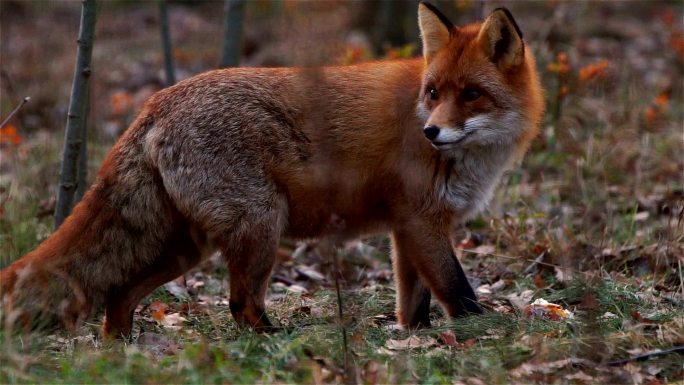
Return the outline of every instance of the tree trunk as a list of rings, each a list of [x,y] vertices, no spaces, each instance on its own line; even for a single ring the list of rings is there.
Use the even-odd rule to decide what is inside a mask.
[[[77,186],[78,161],[84,141],[85,119],[85,112],[84,103],[86,102],[88,85],[91,72],[91,62],[96,16],[96,0],[83,0],[78,42],[77,59],[71,93],[66,128],[65,139],[55,213],[55,229],[59,227],[70,212],[74,203],[74,196]]]
[[[171,39],[169,30],[168,13],[166,4],[166,0],[158,0],[159,8],[160,29],[163,48],[165,66],[166,82],[166,87],[175,84],[175,74],[173,60]]]
[[[83,108],[83,121],[82,140],[77,169],[77,186],[74,200],[74,204],[79,202],[83,196],[87,187],[87,172],[88,160],[87,149],[88,117],[90,113],[90,89],[88,88],[86,92],[86,96]]]
[[[221,67],[234,67],[239,66],[242,49],[242,44],[243,26],[245,14],[246,0],[225,0],[224,34],[223,49],[222,56]]]

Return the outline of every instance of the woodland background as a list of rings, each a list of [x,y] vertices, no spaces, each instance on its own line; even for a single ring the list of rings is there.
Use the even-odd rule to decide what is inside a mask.
[[[457,252],[488,314],[448,322],[434,305],[433,328],[410,333],[393,329],[394,291],[386,236],[341,245],[283,242],[267,300],[271,318],[289,329],[269,336],[237,329],[227,306],[227,273],[215,256],[180,280],[155,291],[137,310],[133,337],[129,341],[108,342],[98,339],[99,318],[86,325],[78,336],[15,333],[7,324],[0,329],[0,383],[40,382],[217,383],[287,382],[440,383],[618,383],[655,384],[684,381],[683,355],[656,352],[684,346],[684,35],[682,2],[527,1],[517,2],[455,0],[435,2],[458,25],[474,21],[500,5],[510,8],[537,58],[547,97],[547,112],[542,131],[521,166],[507,174],[488,210],[455,233]],[[0,132],[0,268],[21,256],[49,236],[74,64],[80,12],[79,1],[0,1],[0,116],[5,117],[26,95],[32,98]],[[241,66],[278,66],[353,63],[371,59],[414,56],[419,52],[415,2],[259,1],[247,3]],[[157,2],[101,1],[98,8],[88,122],[89,180],[94,176],[104,155],[131,121],[144,99],[165,85]],[[177,80],[220,66],[224,2],[171,1],[168,8]],[[537,297],[556,302],[575,313],[571,320],[529,319],[522,308]],[[338,258],[343,314],[339,320],[333,259]],[[642,361],[620,362],[641,355]]]

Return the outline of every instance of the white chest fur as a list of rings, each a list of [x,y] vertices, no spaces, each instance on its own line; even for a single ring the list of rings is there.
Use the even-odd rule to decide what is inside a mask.
[[[513,151],[512,146],[499,146],[484,146],[475,148],[459,149],[454,152],[449,162],[452,170],[447,170],[440,189],[441,195],[457,212],[462,220],[476,214],[486,207],[492,196],[494,190],[502,175],[513,163]]]

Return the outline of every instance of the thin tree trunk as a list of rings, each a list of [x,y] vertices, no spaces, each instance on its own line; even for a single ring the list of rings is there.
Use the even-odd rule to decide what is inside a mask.
[[[84,195],[86,188],[88,159],[87,150],[88,117],[90,113],[90,89],[88,88],[86,92],[86,97],[83,109],[83,119],[82,142],[79,157],[77,173],[77,187],[74,200],[74,204],[78,203]]]
[[[55,229],[58,228],[71,211],[74,201],[74,196],[77,185],[77,178],[78,160],[83,142],[85,126],[84,105],[86,99],[89,80],[91,73],[91,62],[96,16],[96,0],[83,0],[78,42],[77,59],[71,93],[65,135],[65,139],[55,213]]]
[[[245,14],[246,0],[225,0],[225,7],[224,30],[224,37],[221,67],[234,67],[239,66],[240,59],[242,51],[242,44],[243,26]]]
[[[163,48],[165,66],[166,80],[166,85],[169,86],[175,84],[175,74],[173,60],[171,39],[169,29],[168,13],[166,4],[166,0],[158,0],[159,8],[160,29]]]

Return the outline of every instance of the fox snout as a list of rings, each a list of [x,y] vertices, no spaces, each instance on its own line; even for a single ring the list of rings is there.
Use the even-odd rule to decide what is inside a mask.
[[[463,128],[459,129],[450,127],[442,127],[432,124],[428,124],[423,128],[423,132],[426,138],[437,148],[446,148],[458,144],[468,137],[473,132]]]
[[[433,141],[438,136],[440,132],[440,128],[434,125],[428,125],[423,129],[424,134],[428,140]]]

